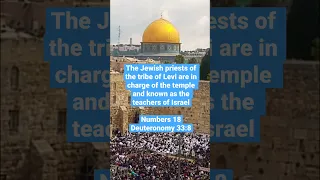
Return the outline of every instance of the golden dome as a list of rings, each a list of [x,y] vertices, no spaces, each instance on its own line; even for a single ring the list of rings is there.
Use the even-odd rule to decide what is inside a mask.
[[[179,33],[172,23],[162,18],[159,19],[154,21],[144,30],[142,41],[144,43],[180,43],[180,38]]]

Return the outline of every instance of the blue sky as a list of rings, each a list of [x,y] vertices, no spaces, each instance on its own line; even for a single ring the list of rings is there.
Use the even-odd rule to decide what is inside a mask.
[[[182,50],[193,50],[197,48],[209,48],[210,39],[210,8],[209,10],[210,0],[111,0],[111,44],[116,44],[118,41],[118,26],[121,26],[121,34],[120,43],[129,43],[129,39],[132,38],[134,44],[140,44],[143,32],[148,25],[153,21],[160,18],[162,12],[164,18],[173,23],[180,33],[180,37],[182,45]]]

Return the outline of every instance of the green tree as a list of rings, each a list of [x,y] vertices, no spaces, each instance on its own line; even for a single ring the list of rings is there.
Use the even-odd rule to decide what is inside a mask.
[[[205,56],[202,58],[200,66],[200,79],[203,80],[208,80],[208,75],[210,72],[210,56],[208,51]]]
[[[196,58],[191,58],[188,62],[188,64],[198,64],[198,62]]]
[[[287,59],[298,59],[309,60],[313,58],[311,54],[312,50],[312,42],[318,35],[320,31],[319,23],[319,0],[308,0],[308,2],[301,0],[293,0],[292,5],[287,18]]]
[[[113,56],[118,57],[116,56],[120,56],[120,54],[119,50],[115,49],[114,48],[113,54],[112,52]]]
[[[182,55],[177,55],[175,58],[175,63],[178,64],[184,64],[185,59],[184,58]]]
[[[170,61],[164,61],[164,64],[171,64]]]
[[[288,6],[291,0],[286,0],[285,2],[278,0],[253,0],[250,4],[251,7],[264,7],[283,6],[287,6],[287,13],[288,11],[287,20],[287,59],[302,59],[307,60],[311,59],[312,39],[316,38],[317,34],[320,30],[319,23],[319,0],[309,0],[307,4],[305,0],[293,0],[291,6]]]

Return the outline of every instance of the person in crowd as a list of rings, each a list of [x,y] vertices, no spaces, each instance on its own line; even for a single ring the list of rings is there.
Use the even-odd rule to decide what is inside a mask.
[[[209,135],[205,134],[189,133],[180,134],[174,133],[128,133],[124,135],[118,135],[113,138],[111,142],[111,162],[112,166],[111,171],[111,179],[116,180],[169,180],[176,179],[179,175],[181,180],[209,180],[209,173],[199,169],[199,167],[209,168],[210,154]],[[180,167],[180,175],[179,172],[179,165]]]

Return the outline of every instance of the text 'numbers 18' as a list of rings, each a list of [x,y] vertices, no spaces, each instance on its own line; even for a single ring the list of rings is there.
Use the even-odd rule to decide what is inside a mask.
[[[173,117],[175,123],[176,122],[181,123],[182,119],[181,121],[181,117]]]

